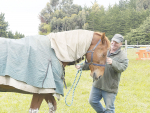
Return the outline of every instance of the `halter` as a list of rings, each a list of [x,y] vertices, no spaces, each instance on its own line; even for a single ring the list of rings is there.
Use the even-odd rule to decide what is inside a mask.
[[[88,51],[87,52],[87,53],[91,53],[91,62],[90,63],[86,62],[86,61],[85,59],[85,64],[94,65],[98,66],[102,66],[105,67],[105,65],[101,64],[97,64],[93,63],[93,55],[94,51],[98,45],[101,41],[101,39],[100,39],[92,50]]]

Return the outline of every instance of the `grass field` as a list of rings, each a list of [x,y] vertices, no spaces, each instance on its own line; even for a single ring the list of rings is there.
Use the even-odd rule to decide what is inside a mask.
[[[138,60],[140,61],[135,60],[138,56],[134,53],[138,50],[134,49],[128,49],[128,53],[129,65],[126,71],[122,73],[121,82],[120,80],[119,92],[116,98],[115,105],[116,110],[115,108],[116,113],[150,113],[150,60]],[[88,100],[92,84],[92,79],[89,75],[90,71],[83,71],[83,72],[77,87],[75,91],[75,94],[73,104],[71,107],[66,106],[65,102],[65,98],[66,97],[62,97],[60,101],[57,101],[58,105],[58,108],[57,113],[96,113],[92,108],[89,103]],[[29,106],[31,101],[32,95],[28,95],[15,93],[0,93],[0,113],[28,113]],[[69,66],[67,67],[66,68],[66,82],[68,87],[67,91],[64,87],[64,90],[65,96],[69,90],[74,80],[76,73],[77,70],[73,66]],[[48,113],[48,106],[44,100],[41,107],[39,113]],[[67,101],[69,105],[71,101],[72,91],[70,95],[69,94]],[[102,102],[103,106],[104,104],[103,99]]]

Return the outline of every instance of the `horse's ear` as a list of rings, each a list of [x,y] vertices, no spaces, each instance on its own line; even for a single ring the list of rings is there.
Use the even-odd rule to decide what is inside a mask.
[[[105,42],[105,33],[106,32],[102,33],[102,38],[101,36],[102,44],[106,43]]]

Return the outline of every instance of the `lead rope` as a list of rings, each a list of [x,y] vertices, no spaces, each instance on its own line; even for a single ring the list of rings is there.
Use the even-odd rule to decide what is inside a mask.
[[[72,85],[65,98],[65,103],[67,106],[71,106],[73,103],[74,93],[77,85],[80,79],[82,72],[82,68],[78,69],[78,70],[75,77],[74,81]],[[77,82],[73,90],[72,99],[71,103],[72,104],[68,105],[66,99],[67,101],[67,96],[68,96],[75,83],[77,76],[79,72],[80,70],[80,74]]]

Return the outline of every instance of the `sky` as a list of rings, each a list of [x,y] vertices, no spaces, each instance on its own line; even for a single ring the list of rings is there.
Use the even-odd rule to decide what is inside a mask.
[[[50,0],[0,0],[0,13],[4,13],[5,15],[5,22],[6,20],[9,24],[8,30],[12,31],[14,34],[17,31],[25,35],[25,36],[38,35],[38,27],[40,23],[38,16],[42,9],[44,9],[46,5]],[[97,0],[97,1],[99,5],[103,5],[106,9],[109,5],[114,5],[116,2],[118,5],[119,1],[120,0]],[[96,0],[74,0],[74,4],[77,4],[82,6],[86,5],[90,7],[94,2]]]

